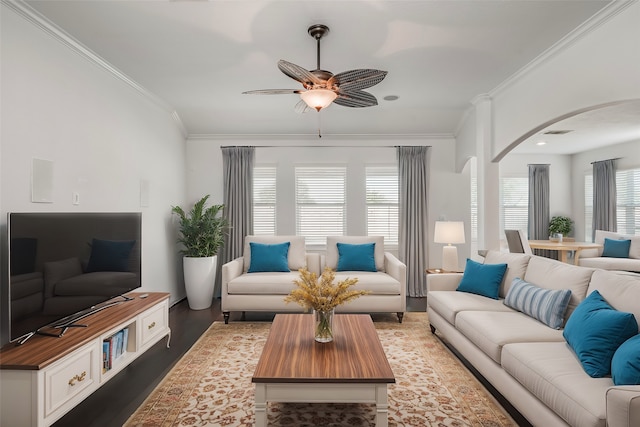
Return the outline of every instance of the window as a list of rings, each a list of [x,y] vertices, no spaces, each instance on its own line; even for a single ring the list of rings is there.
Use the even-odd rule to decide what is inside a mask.
[[[475,253],[477,251],[478,239],[478,190],[477,167],[477,157],[472,157],[469,162],[470,184],[470,223],[471,249],[471,253]]]
[[[502,233],[506,229],[519,229],[528,230],[528,177],[502,177],[500,181],[500,214]]]
[[[344,235],[346,224],[346,167],[305,167],[295,167],[296,230],[296,235],[305,236],[306,245],[324,245],[326,241],[326,236]]]
[[[254,167],[253,174],[253,226],[255,235],[276,235],[276,166],[261,166],[259,167]]]
[[[640,169],[630,169],[616,171],[616,189],[617,197],[616,210],[617,228],[616,232],[623,234],[634,235],[640,235]],[[585,236],[589,239],[592,235],[593,201],[593,175],[588,173],[585,177]]]
[[[393,166],[368,166],[365,168],[366,180],[367,235],[384,236],[385,246],[398,246],[398,174],[397,167]]]

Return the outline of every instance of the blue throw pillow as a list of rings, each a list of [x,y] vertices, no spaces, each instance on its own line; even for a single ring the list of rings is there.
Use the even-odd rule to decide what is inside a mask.
[[[578,305],[568,320],[563,333],[564,338],[576,354],[587,374],[595,378],[605,377],[611,374],[611,364],[614,354],[620,345],[630,338],[638,333],[638,326],[634,314],[615,310],[610,306],[596,289]]]
[[[623,343],[616,351],[612,359],[611,372],[613,381],[615,385],[640,385],[640,335],[636,335]]]
[[[135,240],[119,241],[93,239],[91,245],[91,252],[89,261],[87,267],[86,272],[109,271],[115,271],[124,272],[129,271],[129,256],[136,242]]]
[[[250,265],[247,273],[264,272],[289,272],[290,270],[288,266],[288,251],[290,246],[290,242],[286,242],[275,244],[265,244],[253,242],[250,242]]]
[[[571,290],[556,290],[540,288],[525,281],[519,278],[515,278],[504,300],[504,304],[528,315],[555,329],[560,329],[564,322],[564,314],[568,305],[571,295]]]
[[[472,293],[495,299],[498,299],[500,286],[507,268],[507,264],[483,264],[467,259],[462,279],[456,291]]]
[[[374,257],[375,247],[375,243],[355,244],[341,243],[337,243],[337,247],[339,256],[336,271],[364,271],[375,272],[377,271]]]
[[[604,240],[604,246],[603,250],[602,257],[625,258],[629,258],[629,253],[631,242],[631,240],[618,240],[606,238]]]

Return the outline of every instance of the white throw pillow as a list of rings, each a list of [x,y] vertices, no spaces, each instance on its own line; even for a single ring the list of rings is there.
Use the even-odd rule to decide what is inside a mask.
[[[337,267],[339,255],[337,245],[337,243],[359,244],[370,243],[375,243],[374,253],[374,257],[377,271],[384,271],[384,236],[327,236],[326,253],[326,266],[335,270]]]
[[[291,243],[288,253],[288,266],[291,271],[296,271],[302,268],[306,268],[306,253],[305,240],[304,236],[255,236],[251,235],[245,237],[243,257],[244,261],[244,272],[247,272],[251,263],[251,257],[250,242],[266,244],[271,244],[287,242]]]

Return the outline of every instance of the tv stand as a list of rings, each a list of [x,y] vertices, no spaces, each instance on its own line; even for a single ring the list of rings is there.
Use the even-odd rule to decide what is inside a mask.
[[[57,326],[63,330],[59,339],[54,340],[44,335],[33,333],[28,342],[19,346],[9,344],[0,350],[0,426],[49,426],[86,398],[156,343],[166,337],[168,347],[171,333],[168,320],[169,293],[149,293],[147,298],[137,298],[141,293],[128,293],[129,301],[115,299],[108,302],[110,309],[94,311],[81,317],[86,327],[73,327],[80,318],[69,319],[66,323],[57,322]],[[111,352],[111,348],[119,350]]]

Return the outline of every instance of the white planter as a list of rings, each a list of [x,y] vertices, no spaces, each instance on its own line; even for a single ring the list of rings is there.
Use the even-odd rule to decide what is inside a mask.
[[[208,308],[212,305],[217,264],[217,256],[211,257],[183,257],[183,265],[185,286],[189,307],[193,310],[200,310]]]

